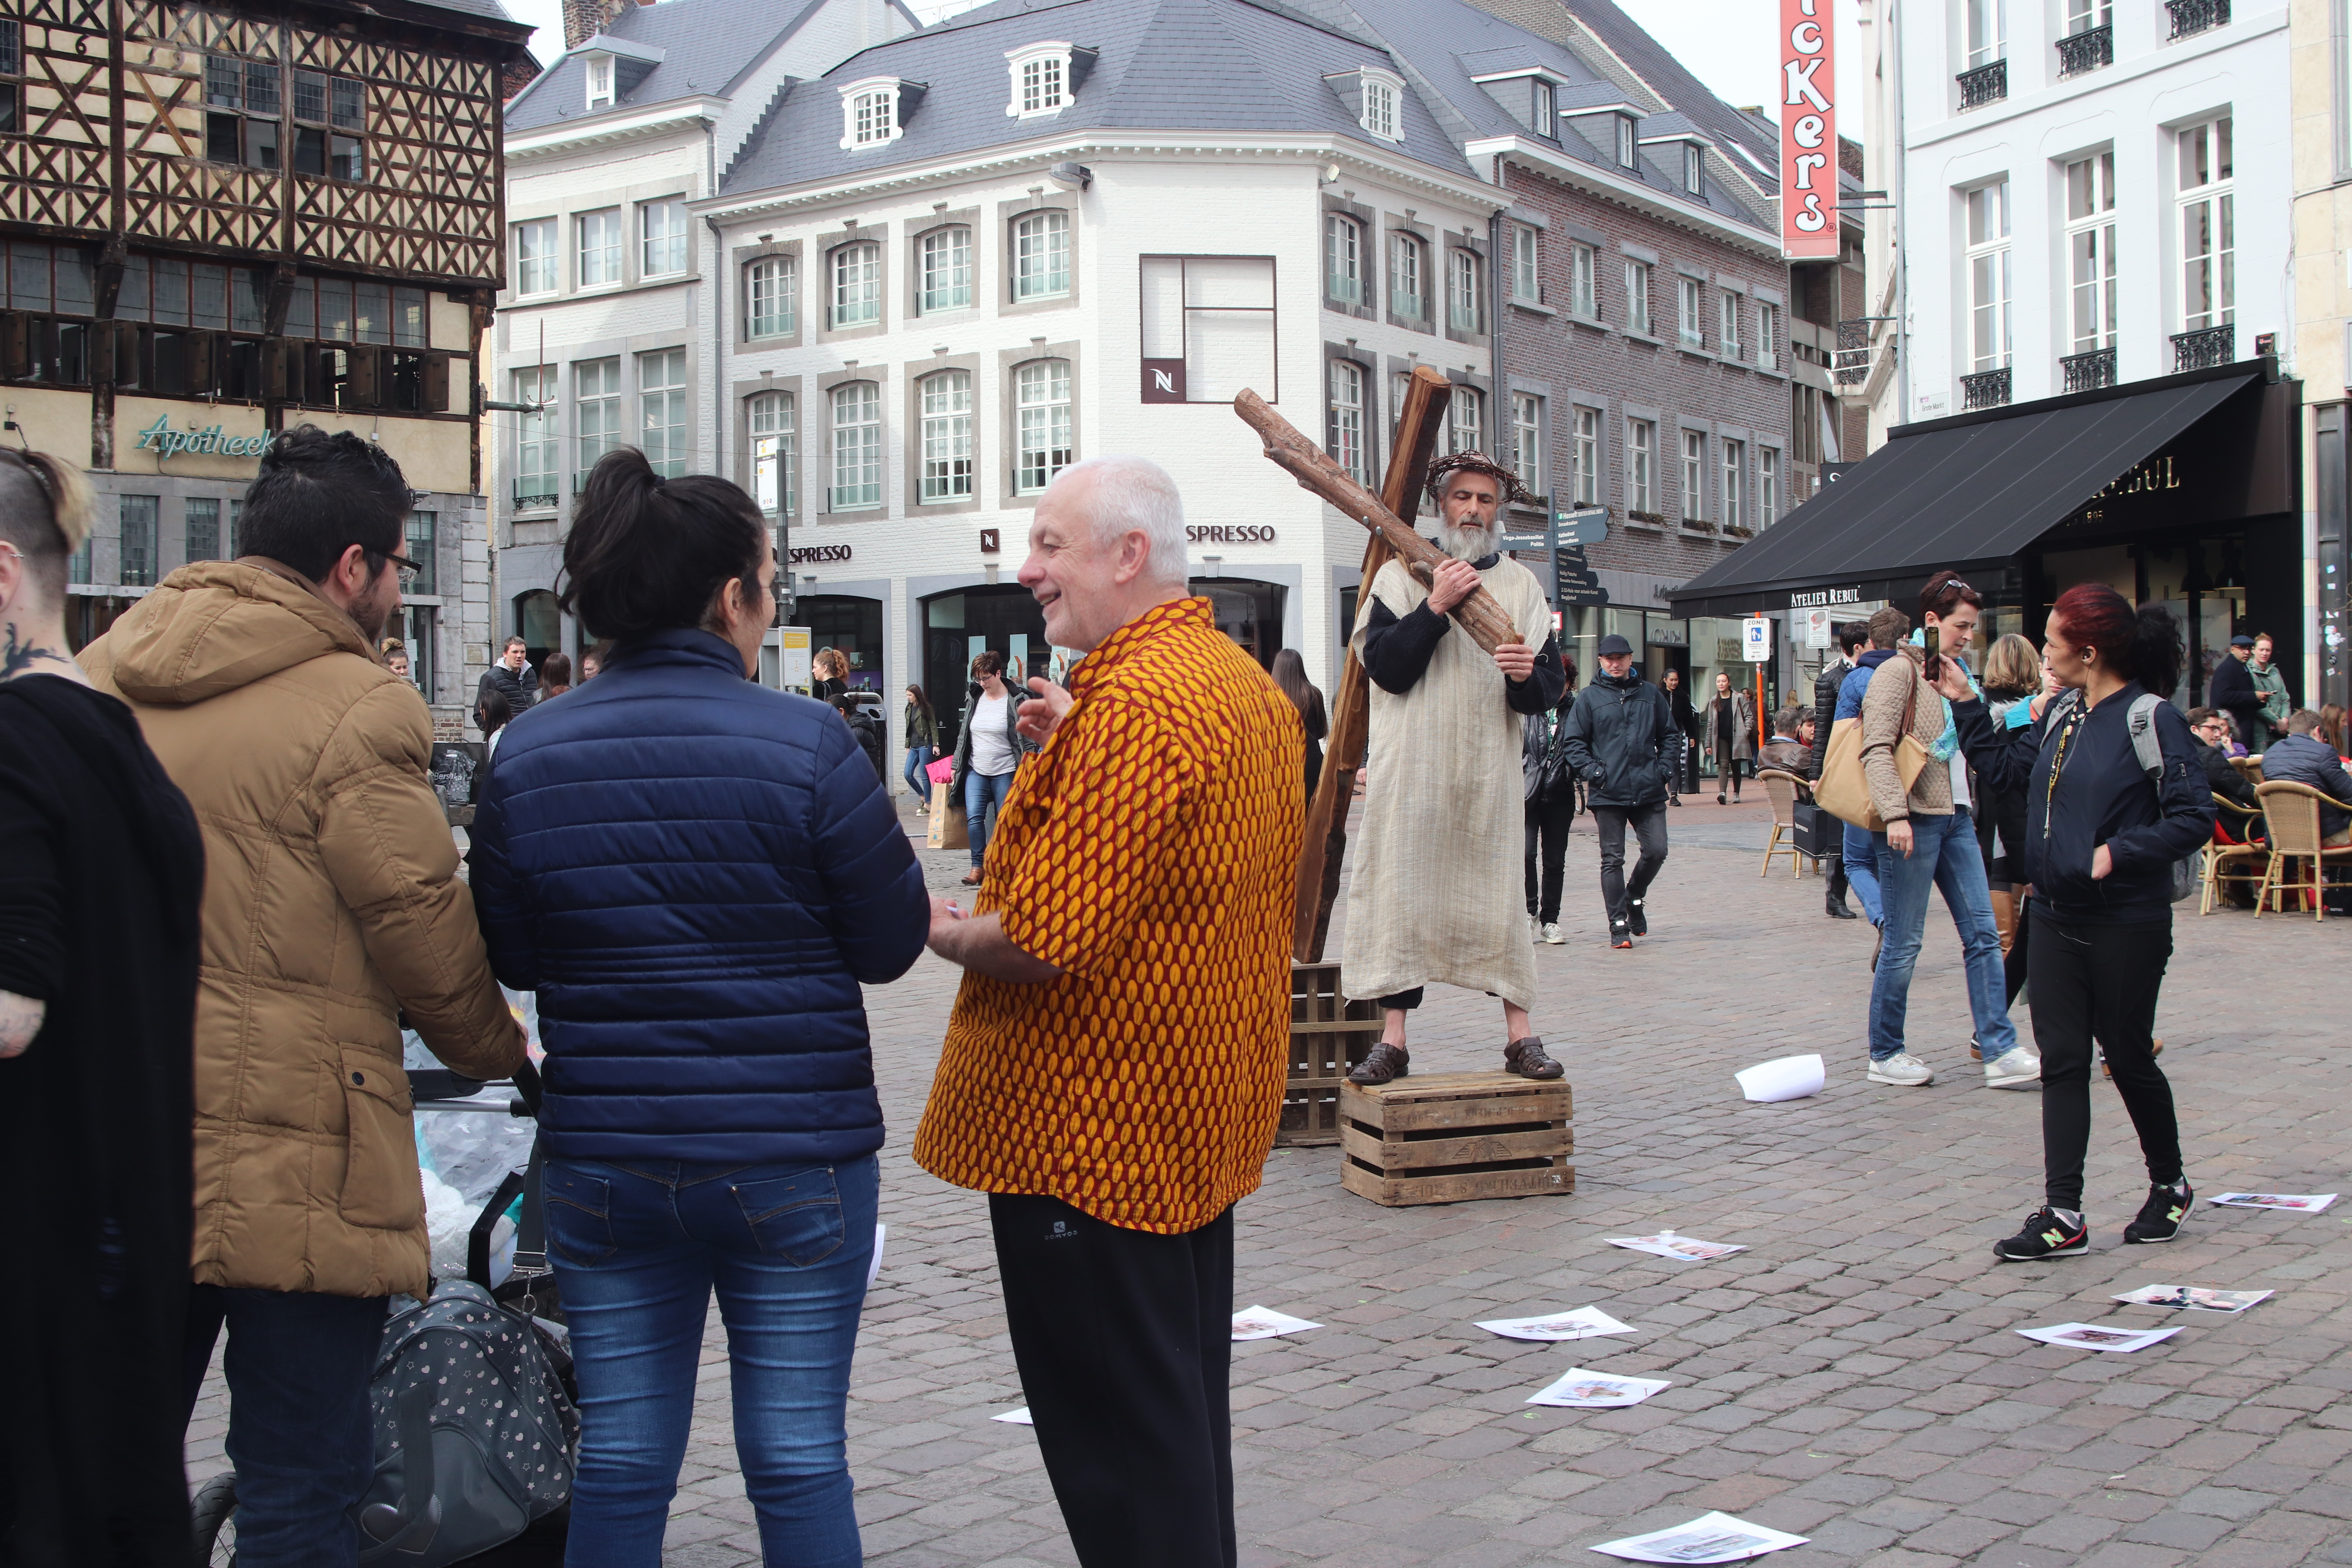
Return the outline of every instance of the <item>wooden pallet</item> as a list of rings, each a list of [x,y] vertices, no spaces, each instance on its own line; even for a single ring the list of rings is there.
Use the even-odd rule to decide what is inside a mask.
[[[1339,1091],[1349,1071],[1360,1064],[1379,1037],[1382,1021],[1375,1000],[1348,1002],[1339,994],[1339,963],[1292,963],[1291,1019],[1286,1080],[1276,1147],[1338,1144],[1339,1141]]]
[[[1376,1088],[1342,1084],[1339,1103],[1345,1189],[1389,1206],[1573,1193],[1572,1094],[1566,1079],[1538,1082],[1499,1071],[1407,1077]]]

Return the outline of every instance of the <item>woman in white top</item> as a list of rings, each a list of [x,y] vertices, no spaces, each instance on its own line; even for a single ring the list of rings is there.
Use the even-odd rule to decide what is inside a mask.
[[[975,887],[982,881],[985,849],[998,813],[1009,792],[1024,744],[1014,727],[1021,696],[1004,680],[1005,656],[988,649],[976,658],[972,671],[981,683],[980,692],[971,699],[956,752],[956,778],[950,798],[961,797],[965,803],[971,866],[962,884]]]

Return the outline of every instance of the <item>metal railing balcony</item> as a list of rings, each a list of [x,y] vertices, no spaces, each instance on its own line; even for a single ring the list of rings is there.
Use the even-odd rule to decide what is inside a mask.
[[[2175,334],[2171,338],[2175,354],[2174,372],[2178,373],[2227,364],[2234,361],[2234,324],[2222,325]]]
[[[2113,24],[2106,24],[2054,40],[2060,66],[2059,77],[2065,79],[2113,64]]]
[[[2231,20],[2231,0],[2166,0],[2172,26],[2168,40],[2183,38],[2228,24]]]
[[[2012,371],[2009,366],[1998,369],[1962,376],[1960,381],[1963,412],[2008,405],[2011,401]]]
[[[1957,78],[1960,94],[1959,108],[1964,110],[2005,99],[2007,95],[2006,62],[2004,58],[1959,73]]]
[[[2060,363],[2063,377],[2063,391],[2072,393],[2100,389],[2116,384],[2116,352],[2112,346],[2062,357]]]

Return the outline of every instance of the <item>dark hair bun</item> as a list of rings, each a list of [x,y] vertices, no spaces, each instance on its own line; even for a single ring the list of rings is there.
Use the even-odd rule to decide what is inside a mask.
[[[585,622],[602,638],[625,640],[668,628],[704,626],[714,597],[730,580],[740,580],[740,600],[745,609],[754,608],[758,574],[767,546],[767,526],[749,495],[730,481],[708,474],[663,479],[637,448],[622,447],[600,458],[583,487],[565,543],[558,606]]]

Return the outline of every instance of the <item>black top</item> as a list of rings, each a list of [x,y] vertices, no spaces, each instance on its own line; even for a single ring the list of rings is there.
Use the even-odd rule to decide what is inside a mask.
[[[204,851],[191,808],[145,744],[131,710],[120,701],[58,676],[30,675],[0,688],[0,989],[46,1002],[45,1023],[25,1053],[0,1063],[0,1251],[13,1286],[0,1292],[0,1518],[16,1562],[68,1564],[184,1560],[189,1535],[182,1460],[186,1391],[181,1361],[192,1230],[192,1065]]]
[[[1367,622],[1361,660],[1370,679],[1383,689],[1399,696],[1411,689],[1424,674],[1439,643],[1452,628],[1451,616],[1433,612],[1426,601],[1401,618],[1384,603],[1374,598]],[[1566,685],[1557,637],[1548,636],[1538,652],[1533,670],[1525,680],[1506,680],[1506,699],[1510,710],[1525,715],[1549,711],[1556,707]],[[1492,552],[1471,564],[1482,573],[1492,568],[1500,557]]]
[[[2211,706],[2231,715],[2239,730],[2241,741],[2253,752],[2263,752],[2269,731],[2262,717],[2263,694],[2255,685],[2245,662],[2231,655],[2223,658],[2216,667],[2211,681]]]

